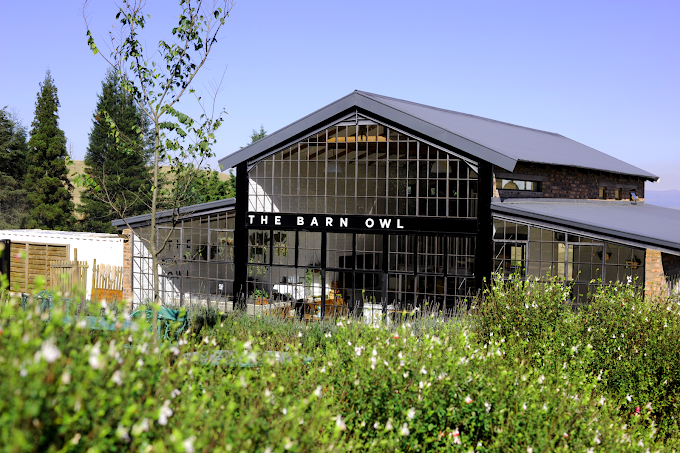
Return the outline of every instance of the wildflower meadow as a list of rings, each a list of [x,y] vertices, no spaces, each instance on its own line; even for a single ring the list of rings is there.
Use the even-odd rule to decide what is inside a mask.
[[[678,421],[680,350],[680,305],[674,300],[644,301],[631,285],[598,289],[589,304],[576,309],[568,303],[568,294],[560,282],[540,283],[496,280],[489,292],[459,309],[458,316],[446,318],[427,312],[421,316],[368,324],[360,317],[348,317],[307,324],[266,316],[255,317],[204,311],[189,312],[190,328],[173,340],[156,343],[143,318],[130,328],[110,331],[90,331],[82,318],[87,312],[102,315],[122,325],[129,316],[124,309],[95,304],[67,317],[57,301],[49,314],[30,302],[24,312],[20,300],[5,296],[0,306],[0,451],[109,452],[118,451],[167,452],[472,451],[534,452],[555,451],[674,451],[679,446]]]

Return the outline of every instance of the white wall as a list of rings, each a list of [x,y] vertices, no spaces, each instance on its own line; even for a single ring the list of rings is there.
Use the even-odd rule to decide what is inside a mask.
[[[48,230],[0,230],[0,239],[9,239],[13,242],[26,242],[40,244],[70,245],[70,260],[74,260],[74,252],[77,248],[78,261],[87,261],[88,265],[87,286],[87,298],[90,298],[92,287],[92,280],[94,259],[98,265],[102,264],[120,266],[124,266],[124,240],[116,234],[110,234],[54,231]]]

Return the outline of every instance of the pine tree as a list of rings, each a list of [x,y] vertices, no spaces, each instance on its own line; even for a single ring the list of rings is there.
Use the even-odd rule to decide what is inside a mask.
[[[28,166],[24,184],[29,204],[29,211],[24,221],[24,228],[36,228],[62,230],[71,230],[74,224],[72,193],[73,187],[68,179],[66,139],[64,133],[58,126],[58,113],[59,103],[56,87],[48,69],[37,98],[35,114],[30,133]]]
[[[23,182],[26,170],[26,163],[28,151],[27,140],[27,134],[19,119],[5,108],[0,110],[0,229],[14,229],[19,228],[26,213],[26,192],[23,188]]]
[[[141,130],[144,136],[149,136],[148,123],[140,113],[131,95],[124,90],[115,71],[109,70],[102,84],[102,91],[99,95],[85,158],[85,172],[96,182],[98,190],[90,187],[83,193],[82,206],[77,210],[84,215],[80,226],[84,231],[116,233],[116,229],[111,224],[111,220],[142,214],[149,211],[141,195],[150,188],[149,149],[142,142],[133,149],[121,146],[111,134],[103,115],[107,115],[115,122],[120,139],[139,143],[137,128]]]

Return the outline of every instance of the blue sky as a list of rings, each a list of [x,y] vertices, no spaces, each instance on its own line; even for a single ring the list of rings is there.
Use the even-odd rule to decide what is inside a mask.
[[[229,112],[218,136],[214,169],[218,159],[247,144],[251,131],[262,124],[270,133],[357,89],[559,133],[661,176],[661,182],[647,185],[648,190],[680,189],[680,26],[680,2],[672,1],[391,1],[270,1],[238,0],[212,57],[195,86],[200,91],[224,75],[223,91],[217,101]],[[51,70],[61,98],[60,124],[73,147],[74,158],[81,159],[86,151],[90,122],[107,64],[87,48],[81,1],[4,2],[0,19],[0,45],[3,67],[0,73],[0,105],[15,108],[27,126],[32,120],[37,90],[47,68]],[[147,47],[151,49],[159,37],[169,35],[179,9],[172,0],[148,0],[147,9],[151,15]],[[89,10],[94,36],[105,50],[103,40],[114,21],[116,9],[113,1],[93,0]],[[182,107],[191,114],[197,110],[191,101]]]

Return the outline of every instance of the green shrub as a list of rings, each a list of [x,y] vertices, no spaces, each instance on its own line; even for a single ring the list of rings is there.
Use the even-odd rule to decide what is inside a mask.
[[[676,436],[678,432],[678,414],[680,391],[680,305],[671,300],[644,301],[642,294],[632,285],[621,285],[598,287],[587,304],[575,310],[568,300],[568,290],[561,281],[554,280],[543,283],[532,281],[503,281],[497,277],[493,288],[475,309],[475,330],[482,339],[502,338],[511,357],[520,358],[537,367],[554,373],[574,356],[574,350],[581,350],[590,344],[593,354],[568,372],[583,372],[603,380],[601,388],[605,398],[618,404],[621,417],[629,420],[639,412],[649,412],[657,427],[664,436]]]
[[[600,399],[605,381],[598,381],[586,365],[596,361],[596,351],[582,345],[562,367],[549,367],[518,354],[513,342],[470,329],[470,320],[464,317],[449,323],[430,316],[395,326],[370,326],[352,318],[306,325],[265,316],[257,318],[234,314],[220,316],[219,323],[203,324],[199,333],[187,331],[176,344],[162,343],[156,348],[143,318],[134,332],[89,332],[80,318],[67,322],[56,308],[50,321],[33,305],[24,313],[15,299],[0,307],[0,444],[3,451],[235,451],[449,451],[456,449],[463,451],[642,451],[664,447],[655,438],[647,410],[634,417],[620,417],[618,402]],[[221,350],[233,351],[220,365],[201,361]],[[547,350],[542,362],[553,365],[563,359],[560,350]],[[260,352],[274,349],[287,354],[283,364]]]

